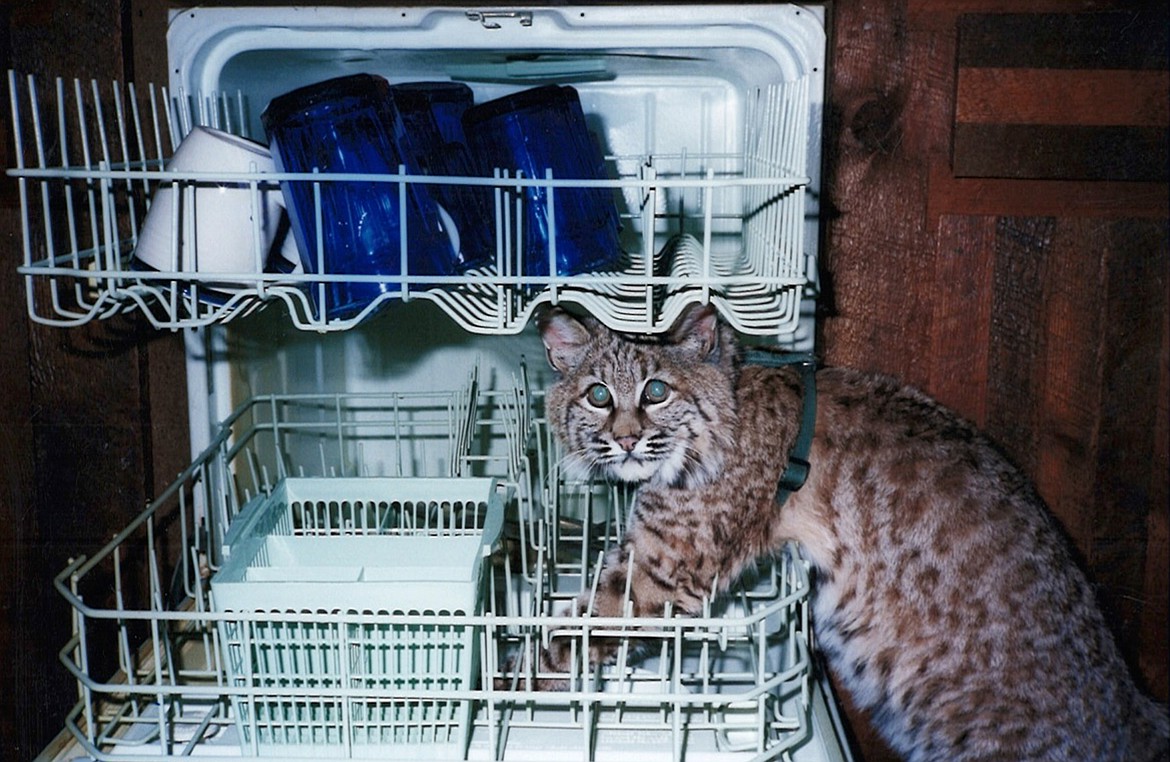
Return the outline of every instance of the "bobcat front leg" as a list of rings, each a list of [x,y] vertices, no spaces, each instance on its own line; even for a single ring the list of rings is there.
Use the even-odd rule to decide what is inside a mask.
[[[689,615],[700,614],[704,598],[712,594],[715,581],[715,572],[701,564],[697,567],[684,562],[681,545],[686,540],[636,525],[626,536],[621,544],[610,551],[603,560],[596,586],[591,585],[575,600],[573,613],[590,619],[621,617],[661,617],[669,611]],[[580,655],[585,648],[581,630],[571,630],[549,639],[549,646],[540,652],[540,669],[546,673],[560,673],[565,675],[550,682],[566,684],[576,658],[580,669],[613,662],[624,641],[631,645],[640,645],[628,635],[591,635],[588,642],[588,664],[581,664]],[[614,627],[598,627],[597,630],[612,630]]]

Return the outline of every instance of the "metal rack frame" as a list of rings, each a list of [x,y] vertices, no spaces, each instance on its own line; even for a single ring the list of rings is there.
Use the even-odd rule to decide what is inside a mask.
[[[156,328],[173,329],[229,322],[273,302],[282,303],[295,327],[322,332],[348,329],[391,301],[421,299],[434,302],[467,331],[486,334],[518,333],[541,304],[579,304],[615,330],[651,332],[666,330],[689,303],[714,303],[738,331],[758,335],[783,335],[795,332],[802,299],[812,280],[803,250],[809,78],[774,84],[748,94],[744,151],[735,154],[651,153],[606,157],[614,177],[592,181],[513,177],[498,169],[493,177],[412,176],[403,168],[391,175],[175,172],[166,169],[166,159],[195,124],[244,131],[243,94],[199,96],[113,82],[105,93],[99,83],[57,80],[44,109],[38,81],[8,72],[17,164],[7,172],[18,181],[23,227],[23,260],[16,270],[24,277],[30,318],[47,325],[74,326],[128,312],[138,313]],[[321,183],[355,181],[386,183],[387,193],[403,194],[410,184],[478,185],[492,188],[496,250],[495,263],[461,275],[412,274],[405,254],[401,276],[330,274],[320,262],[315,273],[202,273],[183,269],[145,272],[131,268],[131,257],[155,190],[170,183],[180,189],[217,181],[249,184],[254,205],[262,190],[287,179]],[[570,276],[524,273],[519,190],[540,186],[550,195],[565,187],[606,187],[623,198],[623,261],[618,270]],[[354,316],[330,317],[323,306],[324,285],[338,281],[391,283],[392,287]],[[409,251],[409,231],[402,229],[400,251]]]
[[[621,540],[630,495],[613,486],[573,482],[560,473],[560,457],[524,381],[508,391],[482,391],[473,374],[464,388],[451,393],[264,396],[248,401],[226,421],[212,444],[165,492],[92,558],[75,559],[54,583],[73,611],[74,635],[60,655],[78,682],[80,700],[67,719],[67,728],[86,754],[101,760],[164,759],[197,751],[202,756],[239,756],[234,703],[283,697],[311,708],[323,702],[394,701],[417,707],[437,700],[470,701],[474,707],[470,745],[451,754],[456,758],[508,759],[554,737],[564,759],[620,759],[637,742],[686,759],[784,759],[810,737],[810,674],[807,568],[791,548],[728,596],[710,601],[702,616],[580,618],[557,612],[592,583],[598,570],[592,551]],[[217,612],[210,603],[208,580],[222,560],[224,538],[237,513],[288,475],[348,476],[400,471],[402,476],[494,476],[511,488],[506,537],[487,583],[483,613]],[[316,627],[338,636],[360,627],[472,628],[483,656],[474,686],[457,690],[392,689],[358,684],[263,686],[231,681],[225,672],[218,627],[226,623]],[[512,668],[552,638],[572,638],[577,654],[588,654],[590,638],[618,638],[617,662],[601,668],[576,659],[565,692],[532,691],[534,673]],[[363,747],[344,741],[311,750],[289,748],[290,757],[363,756]],[[118,657],[114,678],[103,679],[98,660],[114,646]],[[146,580],[134,577],[145,562]]]

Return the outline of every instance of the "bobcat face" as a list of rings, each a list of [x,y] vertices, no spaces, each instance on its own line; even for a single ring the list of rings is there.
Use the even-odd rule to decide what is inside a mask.
[[[591,321],[580,321],[556,310],[541,320],[542,335],[552,363],[563,377],[549,392],[548,410],[557,411],[551,423],[560,440],[567,445],[569,462],[591,473],[621,482],[648,483],[657,486],[692,486],[706,482],[719,472],[735,421],[733,376],[719,360],[717,325],[712,314],[709,326],[687,326],[691,330],[645,341],[620,340]]]
[[[703,455],[700,426],[702,419],[694,402],[681,391],[670,370],[661,368],[634,376],[627,373],[588,373],[583,375],[576,386],[577,398],[566,416],[566,426],[579,458],[592,470],[624,483],[650,481],[661,484],[677,484],[686,471],[697,469]]]

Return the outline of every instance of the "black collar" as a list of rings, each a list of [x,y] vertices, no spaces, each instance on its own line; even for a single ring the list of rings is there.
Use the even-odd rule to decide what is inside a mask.
[[[743,363],[771,367],[799,366],[801,371],[802,391],[802,411],[800,429],[789,456],[787,465],[779,480],[776,495],[776,503],[782,506],[790,494],[800,489],[806,481],[810,469],[809,456],[815,427],[816,409],[816,387],[815,383],[816,359],[811,353],[786,353],[749,349],[743,353]]]

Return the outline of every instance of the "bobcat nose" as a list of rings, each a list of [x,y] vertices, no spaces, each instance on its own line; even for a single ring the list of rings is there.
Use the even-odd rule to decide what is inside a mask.
[[[624,451],[628,453],[633,451],[636,446],[639,439],[637,436],[628,436],[618,436],[615,440],[619,447]]]

